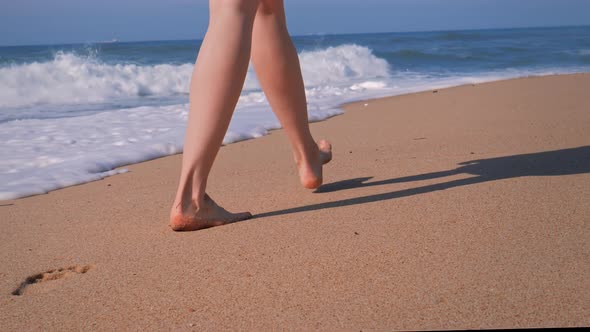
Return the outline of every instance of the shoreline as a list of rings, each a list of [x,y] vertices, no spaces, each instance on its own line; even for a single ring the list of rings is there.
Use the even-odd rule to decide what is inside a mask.
[[[589,326],[590,291],[586,285],[588,276],[590,196],[590,101],[587,97],[590,73],[512,79],[355,102],[343,105],[344,115],[310,125],[315,138],[328,138],[334,145],[334,160],[325,167],[325,185],[314,193],[300,187],[286,135],[280,129],[258,139],[229,144],[220,150],[210,177],[208,193],[230,211],[252,211],[255,219],[194,232],[174,233],[167,224],[181,160],[179,154],[130,165],[131,172],[38,195],[0,203],[0,219],[5,226],[0,235],[0,325],[8,330],[155,329],[271,330],[283,326],[304,330],[423,330]]]
[[[483,81],[476,83],[466,83],[458,85],[447,86],[443,84],[442,87],[432,88],[425,90],[410,92],[406,92],[399,94],[380,96],[341,103],[334,107],[333,109],[343,112],[317,121],[310,121],[309,124],[326,121],[344,114],[346,107],[359,105],[382,99],[386,99],[404,96],[413,95],[434,91],[457,88],[467,86],[471,86],[508,81],[535,78],[539,78],[559,76],[589,75],[590,72],[577,72],[575,73],[541,74],[537,75],[531,75],[518,77],[495,79],[489,80],[483,79]],[[30,197],[47,194],[58,190],[62,190],[70,187],[84,185],[88,183],[105,180],[117,175],[123,174],[129,171],[126,169],[130,166],[176,155],[181,155],[182,151],[178,153],[171,154],[148,159],[133,163],[120,165],[102,173],[112,173],[100,179],[80,183],[52,190],[42,193],[10,199],[0,199],[0,202],[8,202]],[[282,127],[274,129],[268,129],[266,135],[259,137],[249,137],[222,145],[222,147],[236,143],[250,141],[270,135],[274,131],[284,129]]]

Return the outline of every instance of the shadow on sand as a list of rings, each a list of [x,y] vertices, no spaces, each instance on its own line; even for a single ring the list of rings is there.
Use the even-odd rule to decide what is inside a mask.
[[[590,173],[590,146],[584,146],[575,148],[543,152],[469,161],[460,163],[456,169],[372,182],[367,182],[373,177],[366,177],[350,179],[323,185],[314,192],[319,193],[326,193],[350,189],[376,186],[441,178],[448,176],[462,174],[474,175],[473,177],[391,192],[365,196],[286,209],[263,213],[253,216],[258,218],[353,205],[394,199],[462,186],[476,184],[490,181],[529,176],[552,176]]]

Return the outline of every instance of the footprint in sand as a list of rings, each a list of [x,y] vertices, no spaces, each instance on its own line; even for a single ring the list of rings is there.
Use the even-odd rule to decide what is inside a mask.
[[[69,267],[50,270],[27,277],[20,285],[19,287],[12,292],[12,295],[19,296],[23,295],[29,291],[32,285],[41,284],[45,285],[46,282],[51,281],[62,279],[65,279],[78,274],[84,274],[90,270],[95,266],[91,265],[86,265],[84,266],[77,265]]]

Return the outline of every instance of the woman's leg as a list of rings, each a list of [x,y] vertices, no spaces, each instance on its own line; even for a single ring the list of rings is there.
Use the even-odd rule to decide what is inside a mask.
[[[170,224],[173,229],[179,231],[194,230],[249,218],[249,213],[231,213],[218,206],[206,193],[207,178],[226,132],[243,86],[249,62],[253,23],[259,0],[210,0],[210,22],[196,61],[190,87],[190,110],[186,132],[182,166],[178,190],[172,207]]]
[[[252,44],[252,61],[257,77],[274,112],[277,116],[291,143],[301,182],[303,186],[310,189],[319,187],[322,182],[322,165],[330,161],[332,157],[331,146],[327,141],[323,140],[316,144],[309,129],[306,98],[299,60],[296,50],[288,33],[283,0],[261,0],[257,11],[253,29]]]

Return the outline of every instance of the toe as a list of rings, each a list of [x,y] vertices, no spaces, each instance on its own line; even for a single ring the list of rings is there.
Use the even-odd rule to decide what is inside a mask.
[[[326,140],[322,140],[318,142],[318,147],[321,153],[321,155],[322,163],[325,164],[332,160],[332,148],[331,144],[327,141]]]

